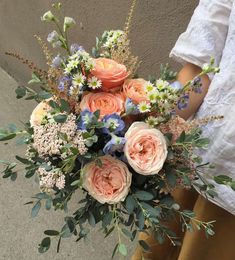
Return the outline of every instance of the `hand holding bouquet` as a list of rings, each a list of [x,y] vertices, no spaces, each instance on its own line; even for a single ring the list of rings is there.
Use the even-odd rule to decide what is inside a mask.
[[[138,58],[132,55],[128,38],[130,23],[134,7],[133,5],[124,30],[107,31],[98,39],[91,55],[77,44],[69,45],[67,31],[76,24],[73,18],[65,17],[62,27],[58,18],[50,11],[43,15],[42,20],[55,24],[56,30],[50,33],[47,40],[51,43],[53,48],[61,48],[66,50],[54,57],[40,37],[36,36],[47,58],[48,71],[41,70],[29,62],[25,61],[33,71],[32,79],[28,84],[38,84],[43,90],[37,93],[28,87],[20,87],[16,90],[17,98],[35,99],[38,103],[24,129],[19,129],[13,125],[0,131],[0,140],[5,141],[19,136],[21,143],[27,144],[26,158],[16,156],[17,160],[25,165],[26,178],[35,177],[41,191],[34,196],[33,217],[37,215],[42,205],[48,209],[53,208],[67,211],[68,203],[73,195],[79,202],[79,206],[72,216],[67,216],[61,230],[45,230],[46,237],[42,240],[38,251],[44,253],[49,249],[51,241],[50,236],[58,236],[58,251],[61,239],[74,235],[78,241],[87,237],[90,230],[86,223],[93,227],[100,223],[105,237],[116,231],[118,240],[113,255],[118,252],[126,257],[127,251],[122,236],[126,237],[133,241],[138,233],[142,231],[151,233],[160,243],[169,238],[174,245],[179,244],[176,237],[166,224],[175,214],[181,217],[183,230],[204,229],[207,235],[213,235],[212,222],[204,222],[197,219],[193,212],[180,208],[171,195],[171,191],[178,187],[189,189],[200,176],[200,169],[208,165],[201,165],[201,158],[194,153],[196,148],[205,149],[209,141],[202,137],[199,126],[217,117],[187,122],[176,115],[175,108],[184,109],[187,105],[190,91],[200,92],[201,82],[199,78],[205,74],[218,72],[212,59],[211,64],[205,65],[200,75],[180,88],[176,87],[176,73],[172,72],[168,66],[161,68],[160,78],[151,77],[148,81],[135,75],[139,63]],[[16,179],[15,163],[2,162],[7,165],[2,177]],[[196,183],[197,187],[210,196],[215,196],[212,185]],[[148,245],[143,241],[138,241],[145,250],[149,250]],[[53,4],[54,11],[60,11],[61,4]],[[9,54],[23,60],[18,55]]]

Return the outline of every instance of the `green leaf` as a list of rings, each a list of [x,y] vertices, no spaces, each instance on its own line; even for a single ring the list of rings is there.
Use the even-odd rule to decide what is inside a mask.
[[[71,233],[69,228],[67,224],[67,222],[63,227],[61,231],[61,237],[64,238],[68,238],[72,236],[72,233]]]
[[[31,211],[31,217],[33,218],[37,216],[39,211],[41,207],[41,203],[39,200],[34,206]]]
[[[143,213],[141,209],[140,209],[136,215],[136,217],[138,221],[138,226],[141,231],[144,227],[145,225],[145,218]]]
[[[80,186],[81,182],[81,180],[75,180],[77,181],[73,181],[71,184],[71,186]]]
[[[60,100],[61,108],[61,112],[70,112],[70,106],[68,102],[66,100],[62,99]]]
[[[15,133],[11,133],[5,134],[0,133],[0,141],[5,141],[10,140],[16,137],[16,134]]]
[[[46,91],[42,91],[38,93],[38,97],[41,101],[42,100],[48,99],[52,97],[52,94]]]
[[[228,182],[232,182],[232,178],[228,176],[224,175],[219,175],[214,177],[214,181],[219,184],[224,184]]]
[[[103,219],[103,226],[105,227],[111,224],[113,217],[113,216],[112,212],[108,212],[107,215],[106,213]]]
[[[176,143],[183,143],[185,140],[186,136],[185,131],[183,131],[180,136],[177,140]]]
[[[119,252],[124,256],[127,256],[127,250],[126,246],[122,243],[120,243],[118,247]]]
[[[37,76],[35,72],[32,73],[32,79],[27,83],[30,84],[37,83],[41,83],[41,81],[39,77]]]
[[[16,98],[19,99],[24,97],[27,93],[27,91],[25,87],[18,86],[20,87],[17,87],[16,91],[15,89],[16,96],[17,94]]]
[[[50,210],[52,205],[52,200],[51,199],[47,199],[45,203],[45,208],[46,210]]]
[[[45,237],[47,238],[44,238],[39,246],[38,250],[40,254],[41,253],[45,253],[49,249],[51,244],[51,240],[50,237]]]
[[[166,178],[168,182],[171,187],[175,187],[176,185],[177,180],[176,176],[173,172],[169,170],[169,171],[166,172]]]
[[[112,228],[105,233],[105,239],[107,237],[114,231],[115,227],[114,225]]]
[[[160,216],[160,215],[162,211],[160,207],[157,207],[155,208],[148,204],[144,202],[141,202],[142,207],[147,211],[150,216],[155,218]]]
[[[151,252],[151,249],[149,245],[143,240],[140,240],[138,241],[140,245],[144,250],[146,252]]]
[[[54,122],[60,123],[64,123],[67,119],[67,115],[63,114],[59,114],[55,116],[52,118],[56,121]]]
[[[53,109],[54,109],[58,111],[60,111],[60,107],[55,101],[51,100],[50,99],[49,104]]]
[[[125,202],[125,206],[129,214],[132,214],[136,206],[136,202],[134,198],[132,197],[134,196],[128,195],[128,197],[127,197]]]
[[[71,217],[66,217],[65,220],[71,233],[73,233],[76,227],[75,225],[76,221],[76,220]]]
[[[59,253],[61,241],[61,236],[58,241],[57,248],[57,253]]]
[[[90,210],[88,213],[88,220],[89,224],[93,227],[95,227],[96,223],[95,217],[94,216]]]
[[[100,115],[100,110],[98,110],[93,113],[96,118],[99,119]]]
[[[215,190],[211,189],[209,189],[209,191],[208,189],[206,193],[213,198],[218,196],[218,194]]]
[[[149,201],[153,199],[154,198],[153,194],[145,191],[137,191],[134,195],[140,200],[145,201]]]
[[[116,245],[113,251],[111,259],[112,258],[113,259],[116,253],[119,246],[119,244],[116,244]]]
[[[27,159],[23,158],[19,156],[15,156],[16,159],[22,163],[27,165],[31,165],[33,163]]]
[[[50,236],[57,236],[61,233],[55,230],[47,230],[43,232],[45,233],[43,234]]]

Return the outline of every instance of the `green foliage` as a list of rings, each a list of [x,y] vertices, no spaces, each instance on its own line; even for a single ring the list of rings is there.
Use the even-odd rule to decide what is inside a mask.
[[[40,252],[38,253],[44,253],[49,250],[51,243],[51,241],[50,237],[45,237],[39,245],[38,251]]]
[[[160,71],[160,77],[162,80],[171,81],[175,80],[177,76],[177,73],[171,70],[169,66],[169,64],[164,65],[166,66],[162,65],[161,64]]]

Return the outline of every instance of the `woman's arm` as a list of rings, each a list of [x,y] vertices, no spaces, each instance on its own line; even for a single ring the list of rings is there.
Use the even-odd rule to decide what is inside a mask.
[[[176,109],[177,114],[182,117],[182,118],[187,119],[196,113],[203,101],[203,100],[207,93],[210,84],[210,80],[208,76],[206,75],[202,77],[202,93],[198,93],[192,92],[189,93],[189,103],[187,108],[183,110]],[[179,74],[178,77],[178,81],[183,85],[194,78],[195,77],[201,72],[201,68],[193,64],[189,63],[187,63],[182,69]]]

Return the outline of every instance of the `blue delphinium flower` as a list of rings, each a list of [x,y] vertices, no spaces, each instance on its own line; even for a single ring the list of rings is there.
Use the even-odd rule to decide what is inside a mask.
[[[128,98],[127,100],[126,98],[125,106],[125,110],[127,115],[136,115],[140,113],[140,112],[137,105],[134,104],[130,98]]]
[[[119,137],[113,134],[110,135],[112,136],[111,140],[107,143],[103,149],[103,152],[106,154],[112,154],[116,152],[116,151],[118,152],[122,152],[126,141],[127,140],[123,137]]]
[[[185,95],[179,99],[178,104],[177,105],[179,110],[183,110],[184,109],[188,106],[189,96],[187,93],[186,95]]]
[[[58,55],[54,57],[52,61],[51,67],[53,68],[57,68],[60,67],[63,62],[63,60],[60,55]]]
[[[171,83],[170,86],[172,88],[175,90],[179,90],[183,88],[183,86],[179,81],[175,81]]]
[[[104,116],[104,118],[102,120],[105,126],[103,129],[103,133],[110,134],[108,133],[112,133],[116,134],[120,132],[125,128],[125,124],[124,122],[119,115],[114,113],[114,114]]]
[[[86,130],[89,124],[91,124],[94,118],[94,114],[88,110],[85,110],[81,112],[80,115],[80,119],[78,124],[78,128],[81,130]]]
[[[75,43],[70,46],[70,50],[71,54],[74,54],[79,51],[84,51],[84,48],[81,46]]]
[[[194,92],[199,94],[202,93],[202,82],[200,77],[196,77],[193,81],[191,87]]]
[[[72,78],[68,76],[63,76],[65,77],[61,77],[59,81],[58,88],[60,91],[64,91],[65,89],[65,85],[70,86],[72,83]]]

